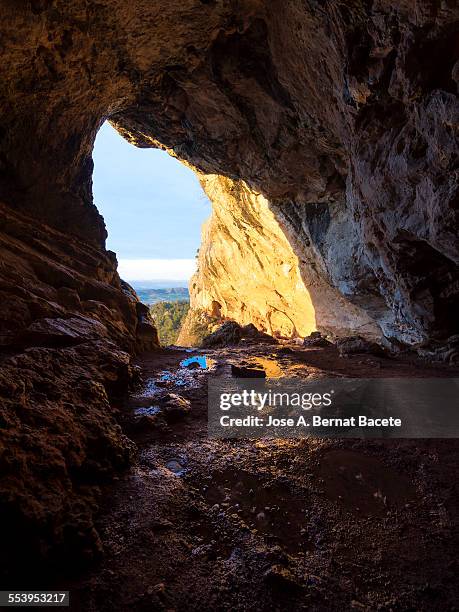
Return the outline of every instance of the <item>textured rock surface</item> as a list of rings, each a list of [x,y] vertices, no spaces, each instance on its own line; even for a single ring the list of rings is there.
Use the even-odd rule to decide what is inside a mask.
[[[212,216],[204,226],[198,261],[198,270],[190,282],[191,309],[187,319],[194,319],[193,309],[207,312],[216,319],[233,319],[242,325],[253,323],[258,329],[288,337],[305,336],[316,326],[313,304],[301,279],[297,258],[270,210],[267,201],[262,195],[254,193],[242,183],[214,175],[202,177],[201,183],[213,205]],[[184,345],[194,345],[195,337],[189,330],[189,323],[185,322],[177,343]]]
[[[188,0],[127,3],[121,0],[23,0],[2,2],[0,88],[0,198],[4,202],[1,243],[2,322],[3,432],[17,464],[4,452],[1,459],[13,475],[4,479],[1,529],[8,529],[11,512],[25,495],[23,534],[30,525],[43,524],[48,539],[71,543],[75,539],[61,530],[63,516],[90,516],[90,507],[77,492],[81,474],[95,474],[97,469],[76,470],[105,454],[104,435],[123,457],[125,442],[108,413],[105,392],[93,390],[88,401],[89,419],[74,408],[83,402],[75,376],[106,386],[106,353],[131,352],[155,343],[145,312],[121,289],[114,258],[104,250],[105,228],[91,197],[92,147],[97,129],[107,117],[129,139],[140,146],[163,146],[204,174],[223,175],[264,196],[293,249],[320,328],[363,333],[376,333],[375,321],[385,334],[407,343],[442,343],[457,331],[458,285],[458,187],[457,160],[458,6],[454,0],[303,1],[297,0]],[[53,451],[53,469],[61,501],[43,502],[43,492],[33,489],[43,479],[41,443]],[[61,389],[60,401],[46,399],[49,379]],[[98,442],[92,439],[92,420],[105,423]],[[68,459],[68,446],[76,438],[78,460]],[[73,417],[78,435],[64,434]],[[37,438],[39,419],[46,434]]]
[[[241,327],[236,321],[227,321],[219,325],[215,331],[202,339],[201,347],[206,348],[219,348],[235,346],[242,342],[244,345],[265,343],[272,344],[276,344],[277,340],[268,334],[260,331],[251,323]]]
[[[99,540],[93,524],[93,512],[97,509],[98,491],[94,484],[107,478],[113,470],[128,466],[135,446],[123,435],[117,421],[119,400],[135,376],[129,354],[158,346],[156,331],[146,316],[146,309],[133,295],[123,292],[114,269],[115,260],[113,256],[40,223],[1,204],[0,239],[0,534],[3,544],[0,565],[7,563],[11,569],[25,563],[24,550],[28,550],[27,561],[34,565],[39,557],[53,559],[69,552],[91,555],[99,549]]]

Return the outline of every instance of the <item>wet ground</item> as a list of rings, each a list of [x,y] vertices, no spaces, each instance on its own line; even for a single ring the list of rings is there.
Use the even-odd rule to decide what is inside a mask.
[[[433,368],[412,361],[363,356],[341,359],[334,348],[280,350],[280,346],[259,345],[203,352],[166,350],[141,357],[144,385],[129,398],[123,425],[139,446],[138,464],[107,488],[99,526],[106,552],[102,562],[70,586],[74,607],[87,611],[216,610],[454,610],[457,603],[457,490],[458,444],[454,441],[366,440],[304,440],[238,441],[212,440],[207,437],[207,379],[234,366],[263,368],[268,376],[311,378],[327,376],[454,376],[453,370]],[[155,397],[168,391],[190,400],[190,412],[172,422],[162,419]]]

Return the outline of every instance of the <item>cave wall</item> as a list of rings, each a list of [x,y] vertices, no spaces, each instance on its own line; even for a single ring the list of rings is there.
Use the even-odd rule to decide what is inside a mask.
[[[180,133],[171,138],[170,117],[159,102],[156,137],[200,168],[247,180],[249,186],[265,195],[304,266],[338,290],[345,300],[365,310],[386,336],[412,345],[443,339],[458,331],[454,316],[458,303],[457,232],[457,63],[457,7],[450,3],[375,3],[370,12],[362,2],[324,4],[268,3],[235,32],[220,33],[207,51],[206,62],[192,70],[177,68],[167,91],[169,101],[180,113]],[[120,116],[120,123],[134,134],[148,131],[136,112]],[[341,299],[331,301],[331,310],[343,308]],[[310,273],[305,271],[307,289]]]
[[[169,0],[125,2],[121,0],[2,0],[0,86],[0,195],[2,219],[0,229],[2,482],[1,535],[34,532],[36,554],[46,555],[46,543],[59,542],[64,546],[95,541],[92,520],[95,501],[91,480],[128,461],[129,445],[116,424],[116,396],[132,376],[130,354],[158,344],[146,313],[117,276],[115,257],[105,250],[106,230],[91,196],[92,148],[99,127],[107,117],[126,138],[140,147],[163,147],[205,175],[221,175],[263,195],[298,260],[304,285],[325,326],[333,324],[317,306],[325,292],[330,296],[329,311],[354,313],[347,320],[351,331],[361,315],[363,324],[403,343],[418,344],[440,343],[457,332],[458,282],[458,180],[457,163],[458,5],[454,0],[325,0]],[[50,500],[41,484],[52,480],[56,493]]]
[[[35,569],[40,559],[57,560],[60,556],[78,552],[89,558],[100,550],[99,538],[93,524],[93,515],[99,501],[100,491],[94,485],[107,479],[115,470],[127,467],[135,455],[135,446],[121,431],[118,420],[123,395],[138,375],[131,362],[134,354],[142,350],[150,350],[159,346],[156,330],[149,317],[148,310],[125,285],[124,290],[115,271],[116,261],[113,253],[103,251],[46,225],[31,216],[0,203],[0,536],[2,540],[0,559],[0,576],[5,567],[13,571],[29,565]]]
[[[161,143],[201,170],[247,181],[248,186],[266,197],[301,263],[305,284],[315,302],[310,286],[318,281],[338,290],[329,310],[341,310],[346,302],[366,311],[368,322],[375,321],[384,335],[399,342],[418,345],[441,342],[458,331],[455,314],[458,305],[457,226],[457,148],[458,8],[456,3],[426,2],[349,2],[304,3],[294,2],[241,3],[229,29],[220,28],[205,50],[195,47],[192,60],[173,66],[158,96],[150,94],[140,102],[154,109],[154,133],[138,108],[117,114],[114,122],[142,146]],[[215,3],[215,10],[229,5]]]

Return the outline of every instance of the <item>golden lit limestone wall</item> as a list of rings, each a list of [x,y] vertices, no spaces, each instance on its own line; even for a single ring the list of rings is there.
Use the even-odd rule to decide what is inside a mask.
[[[202,186],[213,204],[213,214],[203,227],[202,240],[198,260],[198,270],[190,282],[192,318],[199,309],[220,319],[232,319],[242,324],[252,323],[271,334],[293,337],[307,335],[316,328],[314,311],[309,294],[301,279],[297,258],[269,208],[267,200],[261,195],[253,192],[242,181],[234,181],[218,175],[200,176]],[[185,324],[179,340],[179,344],[192,344],[196,341],[192,336],[189,325]]]

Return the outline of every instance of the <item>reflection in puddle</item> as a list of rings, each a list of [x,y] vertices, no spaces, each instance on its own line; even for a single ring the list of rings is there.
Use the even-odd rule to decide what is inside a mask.
[[[194,356],[183,360],[180,362],[180,366],[189,368],[193,367],[203,369],[210,369],[215,362],[216,361],[211,359],[206,356]]]
[[[179,476],[183,474],[185,471],[185,469],[179,461],[175,459],[171,459],[173,460],[169,460],[166,464],[167,469],[168,469],[175,474]]]
[[[269,359],[260,357],[256,357],[251,360],[265,370],[267,378],[278,378],[283,376],[283,372],[278,363],[278,362],[273,359]]]
[[[137,416],[152,416],[157,414],[160,412],[160,408],[157,406],[151,406],[147,407],[142,407],[136,408],[133,413]]]
[[[199,384],[199,379],[195,376],[196,371],[201,371],[201,369],[198,365],[197,369],[181,368],[174,372],[168,371],[161,372],[158,384],[162,387],[166,386],[169,387],[179,387],[196,388]]]
[[[159,392],[160,390],[157,385],[155,379],[151,378],[148,378],[145,383],[142,389],[138,390],[134,393],[132,393],[132,398],[140,398],[149,397]]]
[[[151,377],[146,380],[142,388],[133,393],[131,397],[135,400],[144,401],[149,399],[153,400],[154,397],[173,387],[184,388],[196,388],[200,383],[198,374],[206,370],[208,371],[214,367],[216,361],[204,355],[198,355],[181,360],[178,370],[164,370],[158,373],[156,378]],[[137,413],[138,414],[155,414],[150,412]]]
[[[159,379],[159,383],[164,387],[164,383],[169,383],[165,386],[185,387],[189,387],[191,388],[196,386],[191,373],[184,370],[179,370],[175,372],[167,371],[163,371]]]

